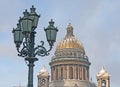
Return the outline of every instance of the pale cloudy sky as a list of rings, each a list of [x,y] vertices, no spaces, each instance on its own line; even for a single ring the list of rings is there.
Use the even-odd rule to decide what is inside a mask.
[[[41,16],[39,22],[38,28],[35,30],[37,31],[36,38],[36,44],[39,44],[39,41],[44,40],[45,42],[46,47],[49,48],[48,44],[46,41],[45,35],[43,27],[47,27],[48,26],[48,22],[52,17],[55,21],[55,26],[57,26],[59,30],[57,37],[57,41],[55,44],[54,48],[51,52],[51,55],[47,57],[39,57],[39,61],[35,63],[34,74],[34,87],[37,87],[37,75],[41,68],[45,65],[49,72],[50,70],[49,63],[54,53],[56,44],[65,36],[66,32],[66,28],[69,22],[71,22],[71,23],[74,28],[74,35],[83,43],[86,53],[88,56],[91,63],[90,69],[90,74],[93,79],[94,82],[96,82],[96,75],[99,71],[102,66],[104,66],[106,70],[110,73],[111,77],[111,87],[119,87],[120,81],[119,72],[120,74],[120,19],[120,0],[1,0],[0,3],[0,87],[11,87],[19,85],[26,86],[27,84],[27,71],[28,69],[26,64],[25,63],[23,58],[17,56],[17,54],[15,46],[13,40],[12,29],[17,26],[16,25],[18,21],[20,16],[23,16],[22,12],[26,9],[30,10],[29,9],[33,4],[37,9],[37,13],[42,15]]]

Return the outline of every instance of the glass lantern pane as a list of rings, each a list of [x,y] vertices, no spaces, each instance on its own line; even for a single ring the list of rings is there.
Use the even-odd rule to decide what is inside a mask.
[[[28,20],[27,23],[27,27],[29,32],[33,31],[32,30],[32,20]]]
[[[51,40],[51,31],[47,29],[46,32],[46,36],[48,41]]]
[[[54,29],[52,30],[51,31],[51,39],[52,41],[56,41],[56,30]]]
[[[15,43],[19,41],[19,32],[18,31],[14,31],[14,41]]]
[[[33,20],[33,22],[32,27],[36,28],[38,23],[39,16],[35,14],[30,14],[29,18]]]
[[[29,32],[28,28],[27,27],[27,20],[23,20],[22,23],[23,32]]]
[[[34,22],[33,26],[37,27],[38,23],[38,21],[39,17],[37,16],[34,17],[34,21],[33,24]]]
[[[19,35],[19,41],[22,43],[24,37],[23,36],[22,32],[20,30]]]
[[[21,31],[19,30],[14,30],[14,42],[17,43],[22,43],[23,39],[23,35]]]
[[[31,20],[27,18],[26,19],[22,19],[21,22],[22,31],[23,33],[27,32],[31,32],[32,24],[32,20]]]

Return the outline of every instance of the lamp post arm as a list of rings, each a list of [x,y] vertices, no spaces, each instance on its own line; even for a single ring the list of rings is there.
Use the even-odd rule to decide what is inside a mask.
[[[27,46],[26,42],[23,42],[23,48],[20,50],[19,46],[18,48],[17,46],[18,56],[25,57],[29,54],[29,50]]]
[[[50,52],[52,50],[52,46],[50,46],[49,50],[46,52]]]
[[[41,57],[46,56],[47,56],[51,53],[48,53],[51,51],[52,47],[51,45],[48,51],[44,46],[44,42],[42,41],[41,40],[41,45],[38,45],[34,50],[35,53],[34,56],[38,55],[39,56],[43,56]]]

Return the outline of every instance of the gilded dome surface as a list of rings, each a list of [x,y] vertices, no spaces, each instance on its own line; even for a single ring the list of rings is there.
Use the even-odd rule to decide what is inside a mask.
[[[58,50],[68,48],[77,48],[84,49],[82,45],[83,44],[79,42],[74,36],[69,36],[71,37],[67,37],[65,38],[60,42],[59,43],[57,46],[56,50]]]
[[[73,34],[73,28],[70,23],[67,28],[67,33],[64,39],[59,42],[56,48],[56,50],[64,49],[69,48],[77,48],[83,50],[84,50],[84,48],[81,42],[76,38],[75,37]]]

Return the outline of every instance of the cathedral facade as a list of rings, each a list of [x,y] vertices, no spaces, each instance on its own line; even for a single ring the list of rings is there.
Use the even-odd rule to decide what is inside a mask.
[[[98,83],[96,84],[90,80],[89,72],[90,64],[91,64],[87,55],[86,54],[82,43],[74,36],[73,32],[73,28],[70,23],[67,27],[67,33],[65,37],[59,42],[56,48],[54,55],[51,60],[49,64],[51,68],[51,73],[50,77],[49,74],[45,68],[45,67],[39,72],[38,77],[38,87],[110,87],[110,75],[105,71],[104,66],[97,75],[97,81]],[[50,78],[51,76],[51,80],[50,82]]]

